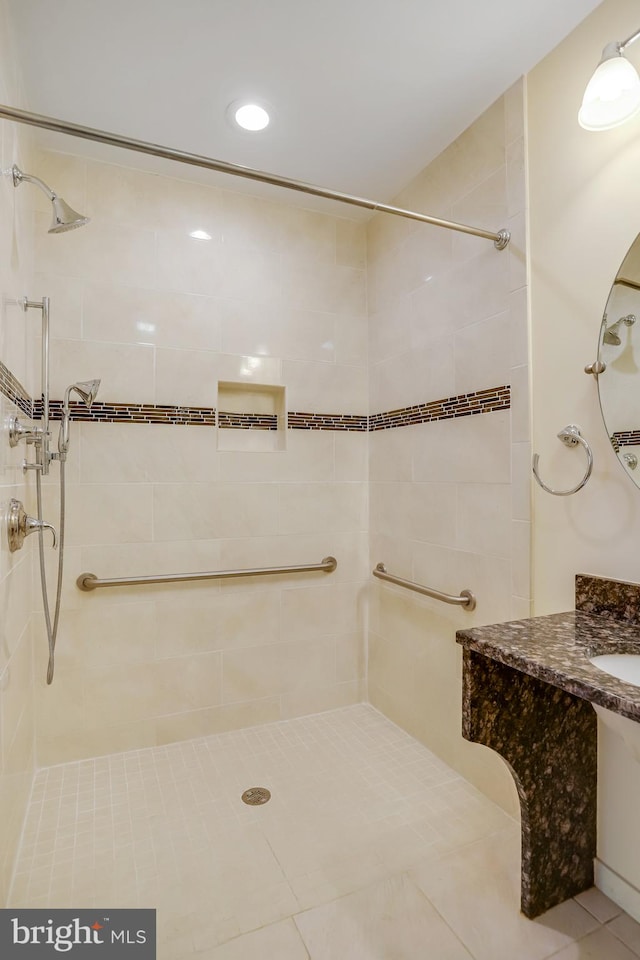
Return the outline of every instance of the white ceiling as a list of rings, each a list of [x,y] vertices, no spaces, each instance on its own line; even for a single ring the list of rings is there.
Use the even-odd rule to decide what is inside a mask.
[[[596,0],[54,0],[8,0],[29,108],[38,113],[303,180],[386,202],[511,84],[530,69],[599,4]],[[260,135],[233,130],[224,113],[230,101],[256,96],[274,105],[273,123]],[[96,155],[94,144],[40,133],[41,142],[72,152]],[[245,189],[243,181],[226,177],[231,189]],[[121,155],[120,162],[141,163],[133,154]],[[181,176],[195,176],[191,167],[181,167]]]

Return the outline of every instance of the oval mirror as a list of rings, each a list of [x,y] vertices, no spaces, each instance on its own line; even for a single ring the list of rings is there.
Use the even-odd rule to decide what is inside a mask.
[[[600,405],[608,436],[620,462],[633,481],[640,487],[640,387],[638,382],[640,373],[640,234],[634,242],[622,263],[614,280],[605,309],[598,340],[598,360],[606,364],[606,370],[597,377]]]

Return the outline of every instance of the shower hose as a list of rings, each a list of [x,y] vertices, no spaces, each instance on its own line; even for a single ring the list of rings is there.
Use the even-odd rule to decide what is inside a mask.
[[[38,533],[40,570],[42,590],[43,607],[48,643],[48,653],[47,684],[51,685],[54,674],[55,649],[58,629],[61,601],[64,555],[65,501],[66,497],[65,478],[65,459],[61,457],[59,461],[60,471],[60,519],[58,535],[58,562],[56,596],[53,623],[51,621],[51,614],[48,597],[45,562],[44,530],[40,527]],[[43,518],[41,470],[36,470],[37,517],[40,522]]]

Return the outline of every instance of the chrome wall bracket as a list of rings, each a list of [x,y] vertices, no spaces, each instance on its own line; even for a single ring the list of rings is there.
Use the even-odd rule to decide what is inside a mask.
[[[497,233],[497,238],[494,242],[494,245],[497,250],[502,250],[506,248],[509,243],[511,238],[511,234],[509,230],[502,228]]]
[[[539,458],[539,454],[534,454],[533,459],[532,468],[534,476],[539,485],[548,493],[557,496],[569,496],[579,491],[587,482],[591,474],[593,466],[593,455],[590,447],[586,440],[582,437],[579,427],[573,424],[569,424],[556,435],[567,447],[574,447],[579,444],[584,448],[587,458],[587,468],[583,477],[579,483],[571,489],[563,491],[554,490],[545,484],[540,477],[538,472]]]
[[[15,552],[22,548],[25,538],[35,531],[43,531],[47,529],[51,531],[53,536],[53,547],[57,547],[57,534],[55,528],[50,523],[28,516],[25,511],[22,502],[13,498],[9,501],[9,508],[7,516],[7,537],[10,552]]]
[[[596,379],[601,374],[605,372],[606,368],[606,363],[603,361],[597,360],[592,363],[585,366],[583,371],[587,374],[593,375]]]

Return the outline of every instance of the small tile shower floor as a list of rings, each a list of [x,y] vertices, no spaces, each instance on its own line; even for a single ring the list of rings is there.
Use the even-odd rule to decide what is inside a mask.
[[[533,923],[519,913],[519,828],[515,822],[418,742],[365,704],[305,718],[40,770],[34,786],[10,902],[13,907],[157,907],[160,960],[415,960],[633,960],[640,955],[640,927],[595,889],[552,910]],[[250,807],[239,801],[243,790],[253,786],[268,786],[273,798],[263,807]]]

